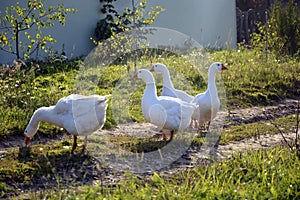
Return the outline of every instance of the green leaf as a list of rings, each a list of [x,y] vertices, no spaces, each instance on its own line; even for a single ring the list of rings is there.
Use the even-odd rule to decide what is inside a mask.
[[[24,7],[20,6],[20,2],[16,2],[15,5],[10,6],[5,9],[5,14],[0,13],[0,24],[7,24],[10,26],[7,30],[8,34],[11,35],[10,42],[4,37],[0,35],[0,40],[1,46],[7,47],[12,46],[18,48],[18,52],[22,54],[27,50],[27,54],[22,56],[28,59],[32,52],[30,52],[38,40],[42,44],[38,47],[45,50],[48,42],[53,43],[57,41],[50,36],[42,38],[42,31],[41,27],[46,28],[50,27],[54,27],[54,21],[58,21],[60,24],[64,25],[66,20],[66,14],[70,12],[75,12],[75,9],[71,8],[64,8],[64,4],[62,3],[55,6],[51,6],[47,8],[44,8],[44,0],[28,0]],[[27,44],[19,38],[19,34],[23,34],[29,42],[31,44]],[[33,27],[37,30],[36,34],[31,31],[26,31],[23,29],[32,29]],[[12,53],[16,52],[17,50],[10,48]],[[19,39],[19,43],[17,45],[16,42],[17,37]],[[37,26],[31,26],[35,24]]]
[[[154,183],[159,184],[163,181],[162,180],[160,176],[155,172],[153,175],[153,177],[151,179]]]
[[[32,5],[32,2],[30,1],[28,1],[27,6],[29,9]]]

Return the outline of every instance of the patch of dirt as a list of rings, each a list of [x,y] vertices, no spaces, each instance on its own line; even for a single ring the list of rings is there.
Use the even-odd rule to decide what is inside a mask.
[[[239,109],[231,110],[228,115],[226,120],[230,121],[224,125],[224,129],[225,128],[232,126],[237,126],[243,124],[247,124],[256,122],[261,121],[272,120],[270,119],[278,118],[297,113],[297,106],[298,100],[292,99],[285,99],[277,104],[277,105],[272,106],[260,107],[254,107],[243,109]]]

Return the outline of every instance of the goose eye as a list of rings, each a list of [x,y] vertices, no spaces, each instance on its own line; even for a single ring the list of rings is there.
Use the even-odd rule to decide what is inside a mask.
[[[220,66],[220,64],[217,64],[217,66]]]

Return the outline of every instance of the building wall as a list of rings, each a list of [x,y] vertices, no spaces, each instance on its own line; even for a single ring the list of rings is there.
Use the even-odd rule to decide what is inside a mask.
[[[206,47],[219,48],[236,47],[236,23],[235,0],[148,0],[148,6],[160,5],[166,9],[158,17],[153,26],[172,29],[183,33],[190,36],[202,45]],[[51,47],[61,53],[63,43],[68,57],[74,57],[87,54],[93,49],[94,45],[90,39],[93,34],[98,20],[102,17],[99,11],[100,5],[99,0],[63,0],[65,7],[73,7],[79,11],[74,14],[69,14],[67,17],[66,25],[62,27],[57,25],[53,28],[43,31],[52,35],[58,42]],[[4,52],[0,51],[0,63],[8,63],[12,61],[13,57]],[[4,12],[5,7],[13,4],[16,0],[1,0],[0,12]],[[116,7],[122,9],[130,5],[131,0],[118,0]],[[61,0],[52,0],[50,1],[45,1],[45,3],[54,5]],[[28,1],[19,1],[22,6]]]
[[[101,16],[99,11],[100,5],[99,0],[63,0],[65,7],[69,7],[77,9],[77,13],[73,14],[72,13],[68,14],[65,26],[62,26],[56,23],[55,27],[52,27],[43,31],[44,34],[49,34],[57,40],[57,43],[52,45],[52,49],[61,52],[62,50],[62,45],[64,44],[67,55],[69,58],[73,58],[77,56],[86,55],[96,46],[93,43],[90,39],[91,36],[93,36],[94,30],[97,22]],[[10,63],[15,57],[0,50],[0,63]],[[1,0],[1,5],[0,10],[3,14],[6,7],[11,5],[15,5],[16,0]],[[62,1],[60,0],[46,0],[45,3],[46,6],[50,5],[54,5]],[[24,0],[20,1],[20,5],[26,5],[27,1]],[[33,54],[33,58],[35,58],[35,54]]]
[[[190,36],[202,45],[206,47],[219,48],[236,47],[236,19],[235,0],[172,0],[174,1],[166,0],[150,0],[151,4],[159,4],[167,10],[160,14],[154,24],[156,26],[168,28],[176,30]]]

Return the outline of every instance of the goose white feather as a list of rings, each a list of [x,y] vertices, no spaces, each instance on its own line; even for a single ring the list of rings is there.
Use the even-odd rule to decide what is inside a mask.
[[[196,107],[195,104],[185,102],[177,98],[172,97],[164,96],[157,97],[155,82],[154,78],[152,74],[149,70],[144,69],[140,69],[135,76],[142,79],[146,82],[146,87],[142,99],[142,111],[143,115],[147,121],[157,126],[161,129],[166,129],[172,131],[184,130],[190,125],[191,117]]]
[[[220,108],[220,100],[219,100],[217,88],[215,83],[216,75],[217,72],[221,72],[228,69],[222,63],[218,62],[212,64],[209,68],[208,75],[208,86],[206,91],[195,96],[194,100],[192,102],[197,104],[198,106],[195,111],[192,117],[192,118],[197,120],[199,126],[202,126],[205,122],[209,122],[209,124],[211,120],[215,118]]]
[[[103,127],[106,119],[106,115],[107,103],[108,99],[107,96],[102,96],[96,95],[86,96],[75,94],[73,94],[66,97],[60,99],[54,106],[46,107],[42,107],[36,110],[30,120],[24,132],[26,146],[28,146],[31,140],[36,133],[39,127],[40,121],[45,122],[64,128],[68,132],[74,136],[73,149],[76,148],[77,142],[77,136],[86,136],[90,135],[95,131]],[[85,146],[86,144],[86,137],[85,139]]]
[[[191,101],[195,98],[194,97],[181,90],[175,89],[171,80],[169,71],[167,67],[163,64],[159,63],[155,63],[150,70],[152,72],[158,72],[163,74],[163,86],[161,96],[168,96],[178,98],[186,102],[193,102]]]

